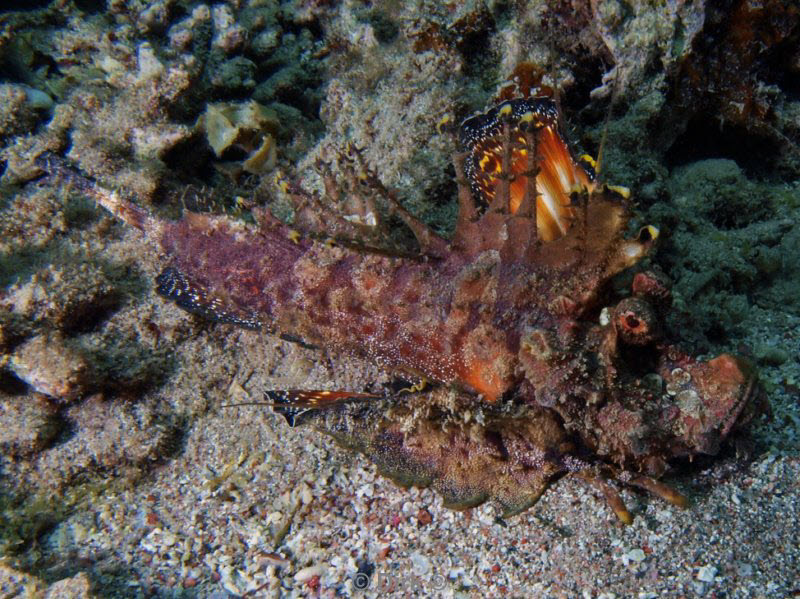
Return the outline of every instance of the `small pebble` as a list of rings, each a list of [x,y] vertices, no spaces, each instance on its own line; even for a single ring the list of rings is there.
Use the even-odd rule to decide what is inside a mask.
[[[745,563],[740,563],[737,567],[737,573],[740,577],[745,578],[751,577],[753,573],[753,569],[752,565]]]
[[[317,565],[310,566],[300,569],[294,576],[294,580],[299,583],[309,582],[314,576],[318,577],[324,574],[325,568],[321,563]]]
[[[197,584],[197,579],[196,579],[192,577],[188,577],[184,579],[182,584],[184,589],[185,588],[192,588],[196,586]]]
[[[432,523],[433,519],[431,513],[422,507],[417,513],[417,519],[420,526],[426,526]]]
[[[633,549],[627,553],[628,560],[638,563],[642,562],[646,556],[644,551],[639,548],[635,548],[637,549]]]
[[[710,583],[714,581],[717,571],[717,567],[707,565],[700,568],[695,577],[701,582]]]
[[[419,576],[425,576],[430,572],[432,567],[430,559],[426,556],[418,552],[413,552],[409,557],[412,563],[414,573]]]

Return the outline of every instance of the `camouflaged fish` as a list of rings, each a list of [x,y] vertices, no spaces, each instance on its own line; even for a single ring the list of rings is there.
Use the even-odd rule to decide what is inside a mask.
[[[728,354],[697,362],[664,336],[663,319],[670,306],[670,283],[662,273],[638,267],[625,297],[616,297],[609,280],[642,261],[659,234],[653,226],[626,237],[630,206],[627,190],[598,183],[590,158],[576,160],[565,142],[556,105],[549,96],[509,100],[463,122],[458,135],[461,151],[454,155],[459,214],[452,239],[444,239],[404,209],[393,191],[386,188],[353,148],[341,153],[339,178],[323,167],[326,193],[308,193],[299,184],[280,182],[295,208],[291,228],[262,209],[254,226],[225,216],[188,213],[178,222],[167,222],[77,176],[52,156],[39,159],[43,169],[72,179],[112,213],[141,230],[169,256],[170,263],[158,279],[158,292],[186,309],[217,321],[270,332],[311,346],[357,354],[406,379],[428,383],[393,392],[286,390],[267,392],[267,401],[293,425],[311,424],[373,460],[384,474],[403,485],[431,485],[451,508],[466,508],[493,499],[507,516],[530,507],[554,479],[571,472],[600,490],[623,523],[632,520],[616,489],[617,483],[639,487],[683,507],[685,497],[658,480],[676,459],[718,452],[722,441],[751,417],[757,388],[755,372],[742,360]],[[387,213],[402,219],[416,236],[419,251],[402,253],[381,245]]]

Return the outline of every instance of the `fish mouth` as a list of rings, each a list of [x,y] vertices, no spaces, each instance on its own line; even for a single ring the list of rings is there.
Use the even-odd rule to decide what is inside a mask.
[[[745,359],[729,354],[723,354],[706,362],[698,362],[670,369],[666,380],[668,392],[673,395],[677,410],[674,425],[675,432],[684,450],[677,449],[675,455],[699,453],[713,455],[719,452],[722,442],[732,433],[751,420],[755,413],[756,398],[762,394],[755,368]]]

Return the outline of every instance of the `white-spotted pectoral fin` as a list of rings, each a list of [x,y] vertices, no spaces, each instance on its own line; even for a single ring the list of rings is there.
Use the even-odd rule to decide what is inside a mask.
[[[202,286],[191,280],[176,268],[167,266],[156,278],[157,286],[156,290],[159,295],[174,302],[181,308],[191,313],[196,314],[208,320],[225,324],[231,324],[251,330],[261,330],[264,326],[262,322],[253,315],[243,313],[235,308],[226,306],[218,299],[214,297]]]

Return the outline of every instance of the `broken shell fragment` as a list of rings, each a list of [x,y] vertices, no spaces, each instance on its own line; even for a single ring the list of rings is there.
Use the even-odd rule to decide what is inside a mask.
[[[265,174],[274,168],[276,159],[275,136],[281,127],[278,118],[274,111],[254,101],[243,103],[224,103],[208,104],[205,113],[198,119],[196,127],[205,132],[209,144],[219,159],[230,148],[236,146],[248,153],[248,157],[242,164],[245,171],[255,174]]]

